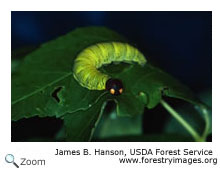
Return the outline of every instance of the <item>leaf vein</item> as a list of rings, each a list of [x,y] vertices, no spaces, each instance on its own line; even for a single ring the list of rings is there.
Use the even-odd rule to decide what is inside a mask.
[[[73,73],[71,72],[68,73],[61,77],[55,80],[50,83],[49,83],[41,88],[38,89],[29,94],[25,95],[22,97],[14,101],[12,101],[12,105],[16,104],[17,103],[30,97],[38,93],[43,90],[49,86],[50,86],[58,82],[71,75]]]

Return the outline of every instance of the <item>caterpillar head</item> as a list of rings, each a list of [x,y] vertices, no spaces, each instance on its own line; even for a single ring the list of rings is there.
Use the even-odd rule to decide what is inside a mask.
[[[106,83],[106,90],[110,92],[110,94],[118,96],[116,95],[118,95],[122,94],[123,90],[123,86],[122,82],[118,79],[109,79]]]

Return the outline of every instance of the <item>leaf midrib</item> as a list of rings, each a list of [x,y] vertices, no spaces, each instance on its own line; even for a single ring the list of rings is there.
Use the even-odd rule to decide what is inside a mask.
[[[16,100],[12,101],[12,105],[13,105],[32,96],[47,88],[49,86],[51,86],[56,83],[62,80],[71,75],[72,75],[72,72],[68,72],[70,73],[67,73],[61,77],[47,84],[41,88],[37,89],[31,93],[28,94],[23,96],[20,98]]]

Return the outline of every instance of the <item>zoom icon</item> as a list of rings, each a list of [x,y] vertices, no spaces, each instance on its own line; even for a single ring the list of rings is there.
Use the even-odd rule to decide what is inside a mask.
[[[20,167],[15,163],[14,159],[14,155],[10,154],[7,154],[5,157],[5,161],[8,163],[13,163],[14,166],[18,168]]]

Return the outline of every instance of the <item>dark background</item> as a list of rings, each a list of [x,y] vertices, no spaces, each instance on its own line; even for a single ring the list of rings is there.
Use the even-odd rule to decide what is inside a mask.
[[[114,30],[124,36],[133,43],[144,53],[147,58],[156,62],[161,68],[175,77],[187,85],[197,94],[208,90],[211,91],[212,83],[212,12],[11,12],[11,28],[12,50],[29,45],[37,45],[67,33],[72,30],[78,27],[89,26],[105,26]],[[143,128],[149,130],[154,130],[157,128]],[[151,112],[159,112],[154,110]],[[151,120],[154,120],[154,116]]]

